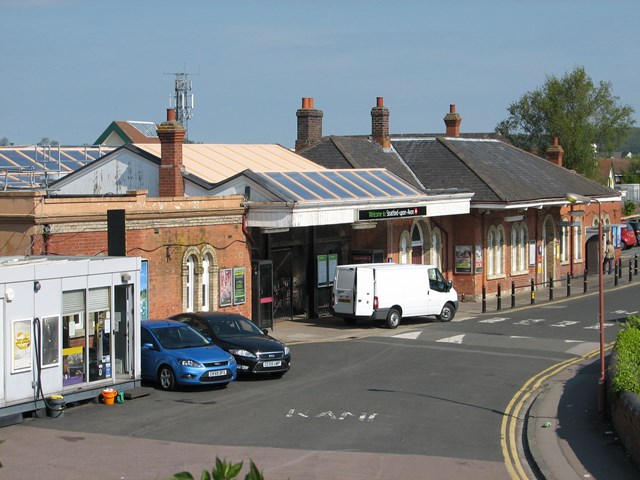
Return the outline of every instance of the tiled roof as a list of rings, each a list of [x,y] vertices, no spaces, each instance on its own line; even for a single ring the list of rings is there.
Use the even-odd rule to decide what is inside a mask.
[[[482,138],[480,134],[458,138],[440,136],[416,135],[395,135],[391,137],[392,150],[386,151],[366,137],[326,137],[318,144],[299,153],[328,168],[345,168],[352,163],[361,168],[371,168],[384,167],[413,184],[421,185],[425,189],[460,189],[474,192],[471,204],[486,203],[500,203],[509,204],[542,200],[562,199],[567,192],[590,196],[612,196],[619,195],[615,191],[537,156],[524,151],[502,141]],[[418,182],[409,180],[414,174]]]
[[[249,169],[255,172],[302,171],[316,171],[325,168],[279,145],[273,144],[183,144],[183,164],[188,174],[193,175],[207,182],[214,184],[227,179],[240,172]],[[160,159],[161,153],[161,144],[138,144],[134,146]]]

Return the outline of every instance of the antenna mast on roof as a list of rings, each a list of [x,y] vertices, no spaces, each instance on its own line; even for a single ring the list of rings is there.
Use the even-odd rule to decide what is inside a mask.
[[[194,101],[194,95],[190,93],[192,86],[192,82],[188,79],[189,73],[170,73],[175,76],[175,93],[170,96],[170,108],[175,108],[177,121],[181,123],[186,132],[185,136],[188,140],[188,120],[193,117]]]

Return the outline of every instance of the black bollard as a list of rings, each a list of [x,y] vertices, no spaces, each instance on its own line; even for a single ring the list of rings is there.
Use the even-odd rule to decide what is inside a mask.
[[[629,261],[629,282],[631,282],[633,277],[632,264],[630,259]]]
[[[501,309],[501,284],[498,284],[497,289],[497,310],[500,311]]]
[[[586,293],[587,291],[587,271],[585,268],[583,276],[583,293]]]
[[[486,313],[486,287],[484,284],[482,287],[482,313]]]
[[[549,299],[550,301],[553,300],[554,288],[554,281],[552,277],[551,277],[549,281]]]
[[[567,288],[567,297],[570,297],[571,295],[571,278],[570,274],[567,274],[567,278],[566,282]]]
[[[530,280],[531,298],[531,305],[535,304],[535,295],[534,280],[532,279]]]
[[[512,281],[511,290],[511,308],[515,308],[516,304],[516,290],[515,283],[516,282]]]
[[[619,266],[616,262],[614,269],[614,286],[616,286],[618,285],[619,273]]]

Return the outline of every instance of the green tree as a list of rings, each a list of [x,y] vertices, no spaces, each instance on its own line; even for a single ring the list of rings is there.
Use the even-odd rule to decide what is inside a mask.
[[[635,184],[640,183],[640,156],[636,155],[630,160],[628,165],[623,176],[622,183],[627,184]]]
[[[52,140],[47,137],[43,137],[39,143],[38,142],[39,145],[54,146],[58,146],[59,144],[60,143],[56,140]]]
[[[1,138],[0,139],[0,146],[9,146],[10,144],[9,139],[7,137],[3,137]]]
[[[497,125],[496,132],[504,136],[515,145],[528,151],[539,151],[542,155],[553,142],[553,137],[557,136],[564,151],[564,166],[593,179],[598,179],[598,166],[595,160],[594,143],[599,152],[610,152],[626,138],[630,129],[635,123],[633,116],[634,110],[630,105],[619,106],[619,98],[612,95],[610,82],[601,82],[596,86],[582,67],[578,67],[561,77],[548,76],[543,86],[526,94],[508,107],[509,117]]]

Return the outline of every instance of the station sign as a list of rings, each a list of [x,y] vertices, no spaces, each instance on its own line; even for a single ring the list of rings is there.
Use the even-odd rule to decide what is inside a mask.
[[[365,210],[358,210],[359,220],[369,221],[391,219],[426,216],[426,206],[420,206],[418,207],[404,207],[383,209]]]

